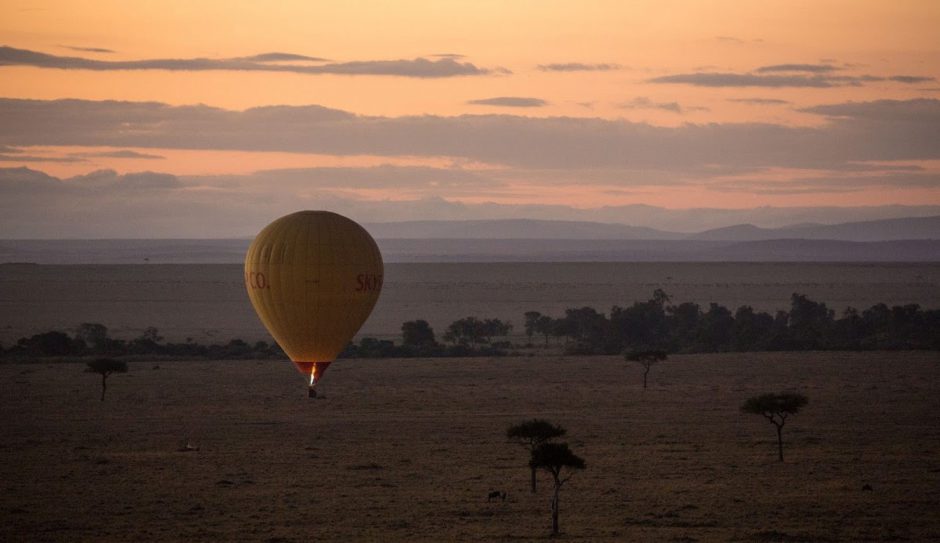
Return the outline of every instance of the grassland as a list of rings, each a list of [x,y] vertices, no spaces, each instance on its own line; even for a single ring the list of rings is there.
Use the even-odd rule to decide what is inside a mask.
[[[649,390],[642,392],[640,368],[615,357],[568,357],[440,360],[345,360],[335,364],[322,384],[325,399],[307,400],[301,377],[285,362],[132,362],[130,373],[110,378],[107,401],[98,402],[99,380],[76,364],[21,364],[0,366],[0,541],[219,541],[520,541],[549,539],[548,477],[537,495],[529,494],[525,452],[504,440],[505,427],[528,417],[545,417],[568,428],[567,442],[589,465],[566,485],[561,498],[562,539],[576,541],[940,541],[940,361],[936,353],[767,353],[674,356],[652,370]],[[773,427],[758,417],[740,413],[739,404],[750,395],[783,389],[805,392],[811,403],[784,428],[786,463],[777,462]],[[487,502],[490,489],[509,492],[506,502]]]

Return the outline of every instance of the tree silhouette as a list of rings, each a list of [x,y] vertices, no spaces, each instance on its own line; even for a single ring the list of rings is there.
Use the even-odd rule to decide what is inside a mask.
[[[652,350],[648,350],[646,351],[632,351],[625,354],[625,359],[628,361],[634,361],[639,363],[644,368],[643,381],[643,386],[644,390],[647,389],[647,378],[652,366],[658,362],[666,359],[667,355],[664,351]]]
[[[783,461],[782,429],[789,415],[795,414],[808,403],[807,397],[797,393],[783,393],[775,394],[771,393],[749,398],[742,404],[741,409],[745,413],[762,415],[776,427],[778,442],[778,451],[779,461]]]
[[[576,470],[586,469],[585,461],[570,450],[567,443],[543,443],[532,451],[530,462],[530,466],[533,470],[540,469],[551,474],[554,484],[553,495],[551,504],[552,524],[552,535],[557,535],[559,531],[558,519],[559,509],[559,496],[562,485],[570,479],[573,473],[569,472],[566,477],[562,475],[563,469]]]
[[[437,345],[434,332],[427,321],[423,320],[416,320],[404,322],[401,327],[403,339],[402,344],[406,346],[419,347],[432,347]]]
[[[517,443],[527,449],[531,455],[540,446],[554,439],[565,435],[566,431],[563,427],[555,425],[543,419],[531,419],[508,428],[506,434],[508,439],[513,442]],[[531,492],[535,493],[537,489],[536,473],[537,467],[532,466],[530,461],[531,475]]]
[[[126,373],[129,369],[125,362],[107,358],[100,358],[92,361],[88,362],[85,371],[91,373],[99,373],[102,377],[102,390],[100,400],[104,401],[106,389],[106,379],[113,373]]]
[[[76,333],[76,339],[80,339],[84,341],[87,346],[98,351],[102,350],[106,345],[108,341],[108,331],[107,327],[99,323],[86,323],[79,324]]]
[[[542,315],[540,312],[534,311],[529,311],[524,313],[525,320],[524,329],[529,343],[531,343],[533,335],[538,331],[538,322]]]

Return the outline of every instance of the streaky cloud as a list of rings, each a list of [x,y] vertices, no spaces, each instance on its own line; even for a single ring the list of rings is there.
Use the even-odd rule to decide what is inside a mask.
[[[537,67],[539,71],[560,72],[595,71],[608,71],[621,69],[621,66],[617,64],[603,63],[592,64],[575,62],[569,63],[558,63],[542,64]]]
[[[75,163],[86,162],[83,158],[74,156],[58,157],[36,156],[19,153],[13,154],[6,154],[0,151],[0,162],[36,163]]]
[[[841,69],[829,64],[778,64],[776,65],[763,66],[756,69],[755,72],[760,73],[785,72],[796,72],[819,73],[830,73]]]
[[[154,154],[142,153],[131,150],[114,150],[116,151],[95,152],[73,153],[70,156],[82,158],[111,158],[134,159],[141,159],[156,160],[165,159],[166,157]]]
[[[294,61],[303,61],[316,62],[327,61],[328,59],[297,54],[278,52],[270,52],[244,57],[239,57],[238,60],[265,62]]]
[[[905,84],[911,84],[934,80],[934,78],[917,76],[897,75],[884,77],[865,74],[859,75],[836,75],[827,73],[806,75],[800,73],[783,71],[783,74],[775,73],[695,72],[669,75],[648,79],[646,82],[660,84],[683,84],[702,87],[752,87],[775,88],[824,88],[853,86],[858,87],[868,83],[889,81]]]
[[[902,123],[913,123],[931,125],[938,136],[940,136],[940,100],[924,98],[908,100],[892,100],[886,99],[867,102],[851,102],[819,105],[802,109],[798,111],[822,115],[830,117],[857,120]]]
[[[887,78],[888,80],[898,82],[910,84],[923,83],[928,82],[932,82],[938,80],[934,77],[922,76],[900,75],[895,75]]]
[[[110,49],[95,47],[85,47],[66,45],[61,45],[60,47],[71,50],[81,52],[100,53],[105,54],[109,54],[116,53],[116,51]]]
[[[727,100],[731,102],[742,103],[756,105],[783,105],[790,104],[791,102],[783,99],[763,98],[732,98]]]
[[[107,71],[134,70],[198,71],[232,71],[279,72],[318,75],[322,74],[392,76],[419,78],[438,78],[481,75],[494,71],[480,68],[469,62],[460,62],[452,58],[442,58],[433,61],[426,58],[337,62],[316,65],[304,64],[286,64],[273,61],[301,61],[308,62],[321,59],[286,53],[267,53],[250,57],[213,59],[208,58],[156,59],[120,61],[99,60],[80,57],[65,57],[0,45],[0,66],[12,66],[16,65],[52,69]]]
[[[637,97],[630,101],[620,104],[620,107],[626,109],[656,109],[668,111],[680,114],[684,111],[678,102],[674,101],[670,102],[655,102],[646,97]]]
[[[663,76],[646,80],[651,83],[666,84],[685,84],[703,87],[767,87],[772,88],[795,87],[806,87],[825,88],[840,85],[831,78],[820,76],[786,75],[762,75],[747,73],[713,72],[698,72]],[[845,81],[840,84],[848,85],[849,81]]]
[[[530,97],[520,97],[505,96],[501,97],[495,97],[483,99],[471,100],[466,103],[470,105],[479,105],[503,107],[530,108],[533,107],[542,107],[548,104],[546,101],[538,98]]]
[[[237,176],[201,176],[183,177],[151,172],[120,174],[112,170],[101,170],[85,175],[62,179],[28,168],[0,168],[0,238],[108,238],[123,237],[176,238],[247,237],[255,234],[272,218],[308,206],[330,209],[364,222],[431,220],[534,219],[586,221],[628,224],[681,232],[692,232],[750,222],[768,228],[808,222],[832,223],[940,214],[940,206],[794,207],[765,207],[746,209],[691,208],[669,209],[639,204],[607,206],[582,209],[564,205],[534,204],[465,203],[435,195],[389,200],[360,199],[345,191],[328,188],[337,186],[335,169],[277,170]],[[390,167],[371,172],[354,168],[345,179],[369,187],[382,178],[400,175],[393,182],[412,180],[415,187],[434,186],[442,176],[455,175],[453,181],[472,194],[480,195],[475,179],[463,177],[466,173]],[[809,185],[829,185],[825,180],[807,184],[731,185],[709,187],[717,191],[763,190],[768,191],[812,191]],[[283,190],[272,191],[270,186],[283,184]]]
[[[100,146],[134,149],[150,148],[267,151],[349,155],[453,157],[509,167],[577,171],[603,168],[689,172],[706,165],[745,167],[834,168],[851,161],[940,160],[940,100],[926,99],[829,104],[806,108],[802,112],[828,117],[828,122],[816,127],[755,123],[687,123],[673,127],[587,117],[533,117],[505,114],[446,116],[427,115],[394,117],[363,116],[318,106],[273,106],[237,111],[207,106],[173,106],[161,103],[72,100],[28,100],[0,98],[0,146]]]

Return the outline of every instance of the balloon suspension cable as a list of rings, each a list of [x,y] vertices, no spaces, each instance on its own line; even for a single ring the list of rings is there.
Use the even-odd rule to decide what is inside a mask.
[[[310,373],[310,379],[308,387],[308,398],[317,398],[317,393],[315,387],[317,381],[317,377],[315,369]]]

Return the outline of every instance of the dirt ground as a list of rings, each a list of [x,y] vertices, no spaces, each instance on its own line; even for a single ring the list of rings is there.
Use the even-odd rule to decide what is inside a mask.
[[[940,541],[940,358],[937,353],[753,353],[672,357],[652,369],[649,391],[641,390],[641,369],[616,357],[419,360],[344,360],[334,364],[322,384],[323,399],[307,400],[302,379],[286,361],[190,362],[131,362],[130,373],[111,377],[106,401],[98,402],[99,380],[78,364],[21,364],[0,366],[0,541],[520,541],[549,539],[549,478],[541,475],[539,493],[529,493],[525,451],[504,439],[506,427],[529,417],[543,417],[568,428],[567,442],[588,464],[565,485],[561,497],[561,539],[577,541]],[[781,390],[803,391],[811,403],[784,428],[786,462],[777,463],[774,427],[759,417],[740,413],[739,404],[750,395]],[[490,490],[507,491],[507,501],[486,501]],[[199,451],[180,452],[188,444]]]

